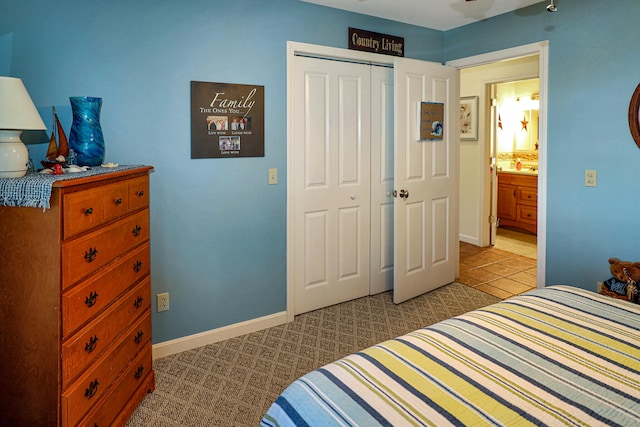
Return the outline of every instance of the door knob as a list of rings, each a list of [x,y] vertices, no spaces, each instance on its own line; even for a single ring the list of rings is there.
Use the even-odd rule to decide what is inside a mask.
[[[399,197],[406,199],[404,200],[408,199],[409,195],[409,192],[406,190],[405,189],[401,189],[399,193]]]

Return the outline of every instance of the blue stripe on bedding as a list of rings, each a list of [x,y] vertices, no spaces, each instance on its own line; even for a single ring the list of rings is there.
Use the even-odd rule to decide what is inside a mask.
[[[383,416],[364,400],[350,389],[346,384],[341,381],[334,375],[326,369],[319,369],[318,371],[324,375],[337,387],[350,398],[353,400],[356,405],[352,405],[352,411],[361,408],[367,413],[381,426],[392,426]]]
[[[557,286],[539,290],[424,328],[353,354],[298,379],[287,388],[271,407],[260,425],[264,427],[308,426],[410,426],[499,425],[503,426],[556,425],[593,426],[610,425],[629,426],[640,425],[640,306],[567,286]]]
[[[553,376],[545,378],[545,382],[539,381],[535,378],[524,371],[517,371],[510,366],[511,359],[506,359],[502,353],[496,353],[497,357],[493,357],[490,353],[485,353],[473,348],[469,343],[470,341],[464,342],[448,334],[442,334],[452,340],[456,341],[471,352],[473,351],[481,353],[484,358],[519,376],[530,383],[562,400],[569,401],[564,394],[556,391],[555,382],[564,380],[562,378],[573,374],[575,376],[571,382],[578,382],[583,378],[593,388],[595,382],[600,387],[604,388],[613,393],[619,393],[619,391],[603,383],[590,378],[586,378],[578,371],[560,365],[554,360],[541,354],[535,354],[540,358],[539,363],[550,363],[561,369],[553,371]],[[593,412],[587,404],[575,404],[575,408],[591,416],[599,418],[597,414]],[[537,425],[543,424],[538,420],[532,419],[526,414],[521,414],[523,417],[529,419]],[[558,417],[562,418],[564,415],[560,412],[555,411]],[[512,341],[511,344],[519,346],[518,342]],[[589,389],[584,389],[580,392],[589,392]],[[536,400],[536,396],[529,396],[529,398]],[[537,400],[540,405],[545,402]],[[486,391],[486,395],[490,395],[490,391]],[[600,396],[595,391],[595,397]],[[499,340],[500,338],[494,336],[494,339]],[[503,403],[508,406],[508,401]],[[547,384],[552,381],[555,384]],[[626,398],[632,397],[630,396],[623,396]],[[525,360],[523,363],[528,364]],[[521,393],[520,390],[515,392]],[[566,422],[571,423],[567,419]]]
[[[412,394],[431,406],[453,425],[459,426],[463,425],[456,419],[454,415],[420,392],[394,373],[384,365],[365,353],[359,353],[360,356],[366,359],[371,363],[387,374],[389,378],[393,380]],[[415,421],[421,425],[423,424],[412,416]],[[411,362],[406,360],[404,362],[411,365]]]
[[[479,390],[484,393],[485,396],[490,397],[506,407],[509,407],[521,417],[530,421],[536,425],[540,425],[541,421],[533,417],[517,407],[512,406],[508,401],[495,394],[490,390],[466,375],[448,363],[446,359],[433,357],[429,354],[419,347],[411,343],[402,340],[402,338],[398,338],[399,341],[404,343],[408,346],[439,364],[474,386]],[[458,343],[470,350],[473,349],[464,343],[460,342]],[[450,390],[451,394],[455,392],[455,390]]]

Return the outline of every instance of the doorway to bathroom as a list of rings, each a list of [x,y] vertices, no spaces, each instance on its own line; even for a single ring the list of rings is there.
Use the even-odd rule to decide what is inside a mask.
[[[537,259],[537,212],[539,160],[538,156],[539,140],[539,119],[540,89],[539,78],[530,78],[490,84],[489,89],[491,102],[488,116],[492,122],[487,125],[490,130],[490,154],[492,161],[492,184],[491,189],[492,209],[491,217],[496,219],[490,222],[490,244],[496,248],[534,259]]]
[[[461,98],[474,97],[478,99],[478,125],[477,138],[460,140],[460,202],[460,234],[461,248],[467,243],[481,249],[501,247],[501,242],[512,246],[507,246],[518,258],[519,245],[527,246],[529,259],[536,262],[531,272],[538,287],[544,287],[545,267],[546,196],[545,192],[546,174],[546,99],[548,76],[548,43],[545,41],[447,62],[447,64],[458,67],[461,74]],[[500,115],[491,113],[497,111],[492,100],[491,86],[495,84],[521,81],[539,78],[539,109],[534,113],[528,113],[527,119],[519,118],[518,123],[522,126],[521,120],[527,122],[527,132],[530,128],[529,122],[532,115],[539,114],[535,121],[538,127],[538,191],[536,205],[531,209],[520,210],[535,215],[536,224],[534,232],[522,233],[513,229],[515,236],[502,236],[511,231],[501,227],[493,240],[491,234],[492,224],[497,223],[497,159],[491,150],[491,135],[498,129]],[[525,143],[518,140],[517,144]]]

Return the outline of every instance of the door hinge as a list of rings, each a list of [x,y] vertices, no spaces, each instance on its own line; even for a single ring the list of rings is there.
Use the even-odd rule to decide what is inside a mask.
[[[489,223],[491,224],[496,223],[496,217],[494,216],[489,216]]]

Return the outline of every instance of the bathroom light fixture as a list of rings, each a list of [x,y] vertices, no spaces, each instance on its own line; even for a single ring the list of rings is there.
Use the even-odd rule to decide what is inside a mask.
[[[535,93],[530,96],[521,96],[515,99],[520,110],[539,110],[539,94]]]
[[[557,11],[557,7],[554,3],[554,0],[551,0],[550,4],[546,7],[546,10],[549,12],[555,12]]]
[[[29,156],[27,147],[21,140],[20,136],[23,130],[46,130],[46,127],[31,99],[21,79],[10,77],[0,77],[0,178],[18,178],[24,176],[28,170]]]

